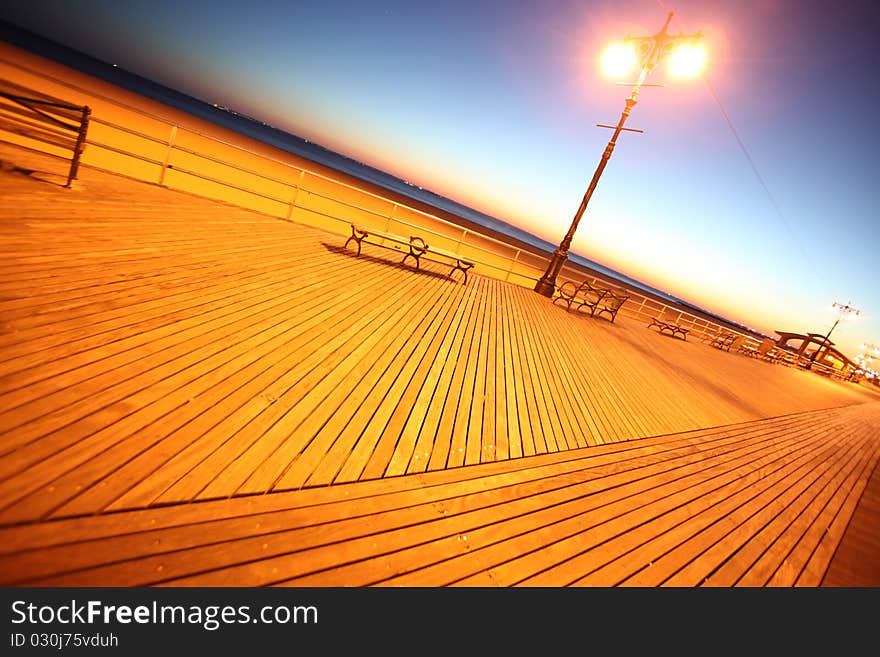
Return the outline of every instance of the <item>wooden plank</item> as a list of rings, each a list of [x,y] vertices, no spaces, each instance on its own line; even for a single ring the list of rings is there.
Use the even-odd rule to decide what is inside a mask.
[[[880,552],[880,533],[876,530],[880,523],[880,464],[875,463],[867,485],[826,571],[821,581],[821,585],[827,587],[880,587],[880,561],[877,557]],[[779,571],[783,571],[787,564],[783,564]]]
[[[87,364],[89,359],[100,361],[105,370],[111,369],[130,364],[132,358],[142,357],[145,352],[137,352],[133,355],[113,361],[105,362],[105,358],[116,355],[128,346],[139,346],[146,342],[156,351],[157,347],[153,344],[158,341],[150,338],[168,338],[175,337],[174,326],[178,326],[178,334],[198,336],[198,327],[212,317],[222,318],[230,315],[233,308],[253,306],[253,303],[248,304],[246,300],[246,294],[239,294],[245,298],[245,302],[240,306],[231,307],[227,299],[220,298],[213,314],[196,315],[189,321],[168,322],[161,330],[153,333],[140,334],[132,337],[132,344],[126,343],[121,347],[114,342],[106,347],[101,345],[99,350],[90,350],[81,357],[80,364]],[[67,369],[65,381],[78,382],[90,374],[94,377],[94,370],[88,370],[79,375],[82,378],[75,378]],[[76,366],[76,362],[63,361],[59,368],[71,368]],[[190,334],[183,333],[182,327],[192,324],[193,330]],[[256,299],[273,300],[273,294],[267,293]],[[284,276],[277,278],[278,290],[284,286]],[[14,402],[8,394],[3,397],[11,406]],[[266,288],[265,281],[261,281],[259,286],[253,289]],[[269,288],[270,293],[276,288]],[[158,342],[160,346],[167,343]],[[288,298],[298,298],[296,295]],[[179,317],[186,317],[188,314]]]
[[[571,345],[580,343],[579,336],[571,330],[575,328],[574,322],[557,323],[553,321],[554,313],[535,312],[534,316],[539,325],[538,332],[549,337],[544,348],[558,384],[553,394],[553,399],[563,423],[567,447],[572,448],[589,444],[598,444],[600,435],[605,431],[600,426],[601,418],[594,417],[585,400],[589,386],[589,381],[583,377],[583,371],[576,365],[579,359],[577,354],[571,349]],[[540,300],[542,307],[547,304]]]
[[[23,539],[35,547],[57,544],[59,537],[66,536],[69,540],[79,534],[79,540],[109,538],[108,551],[120,559],[126,554],[119,546],[119,540],[127,541],[141,553],[146,548],[163,550],[172,548],[176,539],[191,545],[204,541],[211,533],[206,527],[217,525],[225,528],[223,536],[227,540],[233,537],[226,522],[210,522],[192,527],[189,523],[217,517],[220,506],[231,508],[225,514],[237,509],[229,519],[239,525],[263,525],[271,533],[273,509],[283,509],[296,502],[307,505],[329,496],[344,503],[367,499],[363,514],[408,504],[399,500],[394,490],[416,501],[423,491],[429,491],[437,501],[472,488],[476,482],[481,490],[490,490],[477,479],[469,479],[462,468],[431,473],[414,478],[395,479],[299,492],[295,497],[285,494],[182,507],[169,507],[148,511],[92,517],[86,524],[81,521],[58,521],[46,524],[47,532],[35,532],[32,528],[12,527],[2,531],[2,547],[23,553],[16,556],[44,564],[43,570],[55,568],[56,558],[42,559],[47,553],[24,548]],[[543,465],[495,475],[490,474],[503,466],[523,465],[515,462],[490,464],[469,468],[477,472],[485,472],[496,481],[496,487],[530,479],[539,482],[539,491],[551,488],[548,477],[569,472],[575,472],[589,464],[597,477],[603,472],[594,468],[611,468],[607,472],[620,474],[624,462],[633,468],[676,454],[682,459],[693,453],[693,445],[710,440],[721,446],[731,444],[740,438],[743,431],[759,434],[771,427],[784,431],[792,422],[804,423],[816,418],[814,413],[804,417],[788,418],[784,421],[763,422],[714,432],[688,434],[673,441],[648,439],[632,445],[610,445],[603,449],[581,450],[583,457],[575,461],[564,459],[558,453],[524,460]],[[332,519],[358,516],[351,507],[347,512],[336,511],[333,504],[306,508],[307,523],[320,523],[322,515]],[[102,558],[88,540],[78,552],[77,546],[59,545],[59,555],[67,554],[67,562],[77,553],[89,563]],[[289,528],[293,523],[286,510],[281,512],[280,527]],[[367,493],[373,490],[392,492],[365,499],[359,491]],[[27,573],[19,559],[15,568],[9,567],[6,572]],[[162,539],[155,542],[142,533],[160,531]],[[449,491],[442,485],[446,480],[458,485]],[[416,489],[400,486],[408,480],[416,485]],[[85,534],[90,525],[97,533]],[[161,527],[168,527],[173,533],[162,532]],[[433,481],[440,485],[426,489]],[[111,537],[123,533],[118,540]],[[268,504],[277,500],[277,506]]]
[[[870,464],[866,464],[849,490],[847,495],[838,506],[829,505],[824,509],[822,518],[813,525],[807,540],[816,541],[808,545],[812,548],[812,553],[804,565],[793,585],[798,586],[818,586],[825,572],[829,561],[837,548],[866,484],[872,468]],[[771,582],[775,586],[780,582],[788,583],[782,578],[789,574],[781,569]]]
[[[436,469],[444,467],[449,447],[448,443],[438,446],[437,435],[440,418],[447,400],[450,381],[454,373],[454,361],[461,357],[461,345],[463,341],[467,310],[476,288],[472,285],[463,297],[458,299],[452,320],[437,351],[433,356],[433,363],[424,383],[420,397],[414,405],[408,418],[404,433],[408,430],[414,435],[409,440],[415,440],[414,457],[408,462],[406,472],[425,472],[430,466]],[[443,462],[438,463],[442,455]]]
[[[557,583],[628,582],[675,562],[722,583],[818,584],[864,491],[873,463],[864,428],[877,425],[876,409],[853,406],[877,398],[873,390],[751,360],[694,343],[666,339],[624,315],[614,323],[566,314],[529,290],[478,276],[471,286],[450,285],[443,269],[427,262],[422,275],[370,257],[345,258],[328,233],[87,170],[89,186],[66,194],[0,175],[0,187],[12,210],[2,232],[0,360],[16,368],[0,381],[8,425],[0,438],[0,492],[9,503],[0,528],[0,553],[21,581],[85,582],[100,575],[110,581],[167,584],[210,582],[392,584],[403,582],[475,584]],[[380,312],[369,335],[361,309],[319,296],[349,279]],[[333,342],[339,334],[363,341]]]
[[[23,292],[24,297],[3,301],[8,319],[17,318],[20,329],[50,326],[77,317],[104,322],[118,315],[117,307],[124,307],[123,302],[129,300],[145,303],[151,301],[188,300],[187,290],[233,284],[235,279],[218,280],[215,276],[223,273],[240,275],[245,279],[262,271],[269,271],[280,264],[290,270],[289,259],[302,251],[295,244],[267,253],[258,253],[261,257],[254,263],[232,266],[222,260],[198,262],[189,262],[185,251],[164,253],[162,257],[173,259],[175,267],[167,267],[167,260],[152,258],[148,268],[134,268],[129,263],[103,264],[101,269],[89,267],[90,278],[75,280],[76,270],[69,266],[59,273],[67,281],[67,285],[41,283],[31,280],[14,288]],[[252,253],[239,249],[219,256],[244,257]],[[313,269],[315,265],[310,263],[296,268]],[[190,248],[200,248],[205,244],[196,242]],[[95,271],[104,271],[99,277]]]
[[[706,579],[706,584],[714,586],[766,586],[771,577],[780,570],[781,564],[792,561],[797,553],[806,553],[802,541],[810,527],[815,522],[818,528],[824,524],[818,521],[825,513],[826,508],[840,508],[835,500],[843,501],[861,470],[868,464],[876,463],[876,445],[874,453],[868,452],[866,448],[853,452],[849,461],[836,468],[828,467],[814,486],[777,510],[777,514],[734,555]],[[750,560],[751,564],[745,571],[742,566]]]
[[[499,299],[499,281],[489,281],[489,288],[491,299],[486,312],[487,324],[485,330],[486,339],[485,346],[485,356],[481,360],[485,365],[483,388],[481,392],[483,399],[482,406],[481,433],[474,436],[474,442],[479,444],[478,462],[487,462],[497,459],[496,443],[499,438],[499,424],[506,414],[504,400],[499,393],[505,388],[496,386],[497,381],[496,364],[499,352],[503,347],[499,339],[498,313]],[[499,415],[498,410],[500,404],[501,410]]]
[[[481,285],[476,302],[476,308],[468,328],[468,336],[464,343],[465,351],[462,360],[463,367],[457,369],[452,381],[450,393],[455,404],[446,415],[439,428],[439,437],[449,445],[446,468],[462,466],[465,462],[468,435],[472,429],[469,423],[476,376],[478,346],[481,336],[479,327],[485,314],[487,299],[487,285]]]
[[[295,437],[296,428],[321,401],[337,379],[326,375],[338,367],[349,368],[379,339],[383,325],[390,325],[406,311],[400,309],[389,317],[380,303],[364,312],[338,332],[330,333],[326,342],[300,362],[289,382],[272,393],[282,403],[266,408],[247,424],[247,433],[251,438],[237,456],[219,470],[210,469],[216,473],[210,494],[215,495],[224,490],[226,494],[264,492],[274,484],[288,462],[279,456],[285,442]],[[188,498],[188,483],[183,480],[158,499],[172,501],[171,496]],[[394,297],[405,294],[409,287],[405,284],[389,292]],[[360,345],[353,356],[349,348],[352,345]],[[410,281],[413,290],[417,289],[415,282]]]
[[[372,538],[373,543],[382,547],[386,554],[358,559],[359,553],[356,549],[346,552],[346,565],[337,566],[332,574],[322,572],[300,578],[284,580],[284,584],[307,586],[320,579],[331,585],[344,581],[359,585],[381,582],[400,586],[402,581],[399,577],[386,582],[387,576],[421,570],[426,561],[448,565],[452,555],[460,555],[460,559],[470,558],[503,523],[498,520],[508,518],[507,525],[521,525],[521,517],[552,516],[563,515],[565,507],[581,505],[584,498],[591,498],[596,493],[589,493],[591,486],[577,483],[578,479],[571,479],[568,487],[551,491],[535,488],[536,493],[532,495],[519,495],[505,503],[503,507],[491,506],[483,509],[445,516],[443,520],[419,527],[425,532],[410,531],[412,548],[407,549],[393,532],[383,534],[380,539]],[[542,532],[533,530],[529,535],[539,545],[546,544],[546,536],[539,536]],[[311,555],[299,553],[298,568],[305,567]],[[506,558],[521,551],[511,551],[509,544],[505,552]],[[604,478],[599,484],[602,489],[607,490]],[[528,488],[520,487],[517,492],[527,492]]]
[[[51,459],[45,459],[29,468],[5,480],[0,486],[0,491],[8,489],[20,498],[23,492],[36,490],[36,487],[67,472],[71,472],[71,478],[78,482],[75,487],[71,482],[71,490],[59,485],[49,487],[53,490],[43,490],[37,498],[29,501],[28,508],[32,513],[36,508],[49,509],[65,495],[69,495],[79,491],[84,482],[81,478],[86,471],[74,467],[95,456],[128,434],[118,426],[112,424],[94,433],[86,441],[81,440],[75,445],[65,451],[57,452],[57,456]],[[137,428],[149,423],[146,419],[163,417],[169,409],[147,403],[156,396],[156,385],[143,390],[134,387],[135,393],[128,403],[139,409],[132,414],[125,414],[123,421]],[[179,373],[164,379],[161,384],[170,391],[178,387],[177,378],[183,383],[191,380],[200,385],[208,385],[213,382],[206,376],[211,370],[201,373],[183,369]],[[261,328],[262,338],[273,337],[268,327],[259,323],[260,315],[252,315],[246,320]],[[248,344],[238,343],[229,348],[244,353],[248,352]],[[71,427],[66,427],[64,433],[59,435],[69,442],[74,433]],[[169,400],[173,405],[185,404],[189,396],[183,396]],[[7,457],[7,461],[18,461],[16,452]],[[84,432],[93,428],[86,422],[81,425]],[[26,453],[31,459],[35,450],[31,447]],[[136,403],[138,396],[144,398],[145,405]],[[150,373],[156,377],[162,374],[162,369]],[[212,344],[208,354],[215,350],[216,344]],[[70,449],[75,449],[75,457],[71,458]],[[282,322],[279,329],[283,330],[288,327]],[[188,359],[194,360],[199,357],[191,354]],[[243,333],[237,333],[240,339]]]
[[[289,461],[286,451],[293,457],[299,454],[303,440],[309,436],[312,429],[318,428],[323,421],[338,405],[338,399],[331,394],[341,380],[351,376],[354,380],[360,375],[358,364],[363,363],[362,367],[367,368],[372,361],[372,353],[394,337],[398,323],[405,323],[406,318],[423,305],[430,304],[435,289],[424,284],[421,290],[399,291],[398,299],[407,300],[406,304],[395,303],[390,309],[382,309],[377,318],[383,315],[381,322],[368,326],[365,335],[347,339],[343,358],[331,368],[325,369],[320,381],[316,380],[315,384],[304,398],[302,406],[290,411],[264,435],[271,438],[272,434],[289,436],[250,476],[244,487],[238,489],[244,492],[262,491],[278,486],[282,488],[301,484],[299,477],[284,484],[280,480]],[[314,422],[318,425],[307,426],[302,432],[303,422]],[[336,396],[344,396],[348,390],[348,386]],[[249,465],[242,463],[246,469],[251,469]],[[303,478],[310,473],[302,472]]]
[[[440,338],[433,327],[429,336],[424,337],[415,344],[412,352],[413,356],[402,367],[393,387],[382,401],[380,407],[383,411],[384,425],[370,429],[375,437],[368,444],[375,444],[374,448],[365,462],[361,478],[372,478],[390,475],[389,468],[391,461],[395,459],[395,453],[409,417],[411,410],[417,399],[421,389],[421,385],[431,365],[430,359],[425,359],[425,353],[438,347]],[[408,459],[411,454],[413,436],[402,449],[399,460],[395,460],[394,474],[400,474],[406,471]],[[442,308],[442,315],[450,319],[451,306],[447,303]]]
[[[419,349],[410,354],[410,358],[420,358],[422,363],[432,363],[452,316],[458,299],[457,290],[450,294],[445,294],[450,286],[444,286],[442,281],[438,281],[436,286],[428,288],[428,296],[422,298],[421,303],[410,305],[404,309],[404,318],[399,325],[394,325],[391,335],[383,339],[375,350],[371,350],[362,366],[351,375],[344,375],[363,382],[373,381],[385,371],[388,363],[380,358],[386,349],[390,352],[389,357],[398,354],[405,344],[400,335],[394,336],[398,330],[405,336],[421,334]],[[323,441],[312,441],[300,457],[296,458],[274,488],[278,490],[301,487],[311,476],[317,464],[325,455],[338,434],[335,429],[326,433]],[[410,418],[409,417],[396,448],[387,465],[388,474],[405,471],[414,441],[406,439]],[[356,399],[350,399],[347,391],[340,392],[335,399],[329,397],[327,401],[331,409],[328,419],[322,423],[321,428],[327,425],[340,407],[360,404],[373,386],[369,385]],[[321,421],[323,416],[311,413],[309,419]],[[419,377],[412,377],[411,381],[416,381]],[[350,416],[344,412],[345,419]],[[419,404],[415,401],[413,408]]]
[[[414,462],[427,463],[430,454],[428,450],[421,452],[415,451],[424,418],[424,413],[432,394],[439,365],[436,359],[461,298],[460,293],[464,288],[459,288],[445,298],[441,307],[438,301],[435,307],[436,316],[426,324],[410,360],[401,372],[401,382],[406,384],[378,442],[376,450],[364,470],[364,476],[398,476],[410,470],[424,470],[419,466],[415,466]]]
[[[480,324],[468,359],[474,362],[473,377],[466,378],[465,383],[468,387],[468,392],[462,396],[468,401],[469,410],[467,423],[457,427],[456,431],[462,431],[466,427],[464,438],[464,464],[468,465],[481,462],[483,449],[482,441],[484,414],[484,407],[486,403],[486,362],[488,358],[490,334],[489,323],[493,301],[491,281],[486,281],[484,296],[479,314]]]
[[[222,448],[232,445],[231,438],[262,410],[278,401],[272,389],[285,387],[284,376],[290,376],[290,359],[302,358],[309,345],[316,337],[326,333],[333,311],[326,306],[314,320],[304,325],[281,324],[276,337],[270,331],[260,334],[261,344],[248,343],[239,357],[200,377],[197,382],[202,388],[184,407],[147,425],[132,436],[142,451],[120,466],[110,467],[93,459],[86,468],[113,473],[112,477],[83,493],[73,502],[60,508],[57,513],[85,513],[108,507],[114,509],[149,504],[185,477],[189,489],[203,489],[209,486],[219,469],[228,462]],[[367,288],[349,290],[351,300],[357,300],[359,294],[368,295]],[[343,319],[345,313],[336,308],[336,321]],[[248,372],[264,368],[254,376]],[[308,312],[299,317],[306,320]]]
[[[787,435],[743,439],[713,456],[713,452],[702,454],[700,459],[685,459],[680,466],[671,461],[659,464],[656,473],[647,473],[644,478],[627,480],[613,495],[570,506],[570,510],[558,509],[544,517],[531,517],[529,526],[521,526],[509,532],[514,538],[502,541],[505,535],[493,536],[492,548],[480,564],[498,585],[557,586],[578,583],[582,585],[603,585],[598,578],[610,570],[615,579],[622,578],[613,560],[619,555],[626,555],[617,560],[628,568],[638,568],[650,562],[628,553],[632,548],[627,542],[637,545],[644,540],[645,533],[671,539],[681,536],[678,531],[662,532],[642,529],[645,522],[666,522],[674,526],[677,512],[683,518],[689,517],[693,510],[712,503],[713,497],[760,480],[762,466],[767,462],[779,461],[783,464],[800,453],[808,455],[823,447],[821,434],[804,437],[797,443]],[[577,578],[595,570],[589,578]],[[463,579],[459,583],[467,586],[469,579]],[[608,543],[616,538],[618,544]],[[599,571],[607,563],[606,571]]]
[[[199,548],[170,562],[167,554],[149,558],[130,570],[127,565],[108,566],[92,573],[83,572],[54,581],[70,583],[94,576],[98,571],[108,576],[112,571],[129,578],[135,574],[145,582],[173,576],[196,563],[205,568],[218,559],[235,564],[242,550],[249,552],[252,546],[259,546],[258,554],[268,556],[280,550],[282,559],[297,571],[311,568],[318,569],[323,560],[340,561],[340,533],[331,527],[347,527],[357,535],[366,531],[362,539],[353,539],[352,549],[371,551],[375,549],[376,539],[372,536],[387,526],[382,542],[383,549],[393,550],[396,541],[407,541],[434,546],[456,545],[457,528],[469,531],[483,523],[479,517],[485,517],[490,526],[496,524],[500,509],[496,501],[509,499],[509,494],[503,491],[476,493],[477,498],[485,499],[481,510],[468,511],[467,505],[458,512],[459,504],[449,507],[449,516],[438,523],[438,509],[436,504],[427,503],[383,514],[372,513],[365,524],[357,519],[343,520],[326,527],[318,526],[312,531],[307,528],[274,535],[267,548],[265,538],[244,538],[243,542],[225,541]],[[603,468],[593,470],[593,478],[585,482],[580,474],[575,479],[564,475],[554,487],[549,480],[538,480],[524,490],[522,484],[514,485],[513,489],[528,495],[519,495],[503,507],[505,515],[516,517],[524,509],[556,508],[547,502],[555,497],[561,500],[583,497],[594,499],[596,493],[586,494],[589,489],[610,491],[617,499],[625,500],[628,495],[620,483],[627,482],[629,487],[642,494],[648,477],[662,477],[675,463],[697,474],[705,470],[702,460],[694,458],[693,445],[678,448],[676,459],[668,455],[658,463],[650,455],[634,460],[634,466],[640,463],[651,464],[641,478],[633,480],[630,473],[621,471],[620,464],[613,460]],[[282,555],[288,545],[282,536],[289,536],[299,548],[315,540],[320,554],[319,562],[305,558],[300,549],[289,559]],[[727,437],[728,447],[718,446],[723,452],[748,454],[748,446],[735,436]],[[424,532],[413,532],[412,527],[417,518],[428,519],[426,527],[437,533],[427,544]],[[245,565],[232,567],[231,571],[211,577],[210,582],[234,581],[235,573],[251,568]],[[260,572],[269,572],[278,566],[263,563],[259,565]],[[164,565],[160,575],[151,564]],[[349,515],[336,511],[335,518],[345,518]],[[444,544],[438,543],[440,535],[449,537]],[[760,434],[752,439],[759,442],[766,439]],[[395,536],[394,541],[388,541],[387,531]],[[302,530],[314,539],[303,538]],[[585,489],[580,495],[571,491]],[[448,523],[455,521],[457,527],[450,527]],[[200,535],[211,540],[203,530]]]
[[[468,307],[456,332],[454,343],[444,367],[444,375],[440,382],[443,387],[443,393],[433,398],[424,430],[428,436],[433,436],[433,445],[428,463],[428,470],[438,470],[447,467],[453,449],[454,423],[460,398],[458,394],[467,363],[467,349],[476,324],[478,306],[477,301],[481,288],[473,285],[466,301]]]
[[[376,383],[371,385],[366,396],[357,406],[351,419],[339,433],[336,441],[328,451],[322,462],[317,466],[308,483],[318,485],[323,483],[340,482],[340,477],[344,467],[348,466],[351,473],[358,473],[348,480],[354,480],[358,478],[371,454],[368,448],[363,447],[360,442],[364,427],[368,422],[380,400],[386,396],[399,376],[406,360],[407,354],[406,349],[400,349]],[[447,335],[454,334],[463,316],[470,309],[466,300],[459,303],[456,309],[456,313]],[[444,371],[448,370],[449,363],[456,361],[441,350],[436,357],[444,363]],[[472,286],[465,290],[466,298],[473,295],[476,288]],[[448,386],[443,384],[442,379],[439,388],[444,392]]]
[[[522,309],[518,318],[522,318],[518,332],[520,351],[520,359],[524,366],[522,374],[527,397],[527,408],[535,454],[556,451],[556,445],[545,396],[545,388],[541,384],[542,379],[538,369],[538,359],[534,337],[528,328],[527,307]]]
[[[625,405],[621,408],[619,399],[613,403],[607,403],[608,398],[619,396],[618,386],[610,381],[608,372],[614,368],[614,353],[607,349],[610,328],[603,323],[573,313],[569,313],[551,303],[544,303],[548,314],[552,311],[561,318],[571,319],[567,322],[557,322],[558,329],[567,333],[568,337],[562,337],[560,341],[568,345],[569,359],[584,365],[585,372],[589,374],[588,382],[582,383],[579,387],[582,391],[593,390],[593,394],[589,396],[592,402],[591,416],[603,419],[601,433],[603,441],[616,440],[626,437],[635,437],[639,435],[628,416]],[[628,376],[638,376],[638,371],[633,371]],[[584,349],[578,349],[576,345],[585,344]],[[597,349],[600,343],[602,349]]]
[[[255,275],[251,281],[247,275],[234,287],[231,282],[218,288],[218,292],[214,297],[205,289],[205,299],[198,299],[195,304],[191,301],[184,301],[181,307],[175,308],[174,303],[170,302],[172,314],[166,319],[166,336],[171,331],[167,327],[182,318],[188,318],[196,313],[198,308],[211,308],[211,304],[217,302],[230,303],[237,297],[245,297],[249,291],[255,291],[268,284],[275,282],[279,285],[283,284],[284,278],[281,273],[270,269],[262,276]],[[67,371],[88,360],[88,355],[78,357],[79,361],[74,357],[55,363],[45,364],[37,370],[27,374],[18,371],[15,383],[16,389],[21,390],[30,383],[49,377],[54,373]],[[153,335],[145,332],[136,332],[129,338],[120,340],[120,346],[113,343],[105,345],[99,343],[104,349],[102,356],[115,354],[131,346],[141,344]],[[65,309],[66,314],[62,313],[52,321],[52,326],[63,326],[69,322],[79,320],[91,322],[89,316],[79,317],[69,309]],[[162,299],[157,299],[148,306],[155,310],[162,308]],[[29,398],[26,396],[21,399],[9,398],[9,405],[22,403]],[[103,301],[95,306],[98,311],[107,310],[107,303]],[[201,291],[204,287],[199,285],[185,292]],[[17,330],[24,335],[26,328],[16,323]],[[125,300],[117,296],[113,305],[120,304]],[[138,324],[128,323],[129,331]],[[38,343],[37,348],[46,346]],[[229,293],[231,289],[235,290],[234,294]]]
[[[177,336],[182,320],[198,321],[203,318],[198,313],[206,313],[212,309],[223,310],[238,299],[251,299],[248,287],[232,287],[231,282],[213,285],[200,285],[177,290],[184,297],[179,301],[157,297],[142,301],[138,299],[111,314],[117,317],[111,324],[107,321],[93,322],[87,317],[66,316],[53,324],[58,330],[58,335],[47,335],[48,339],[32,337],[26,344],[26,355],[12,362],[7,361],[10,368],[9,379],[3,378],[4,397],[10,408],[25,403],[39,394],[39,388],[30,386],[60,374],[65,375],[65,382],[71,384],[88,377],[91,371],[83,369],[78,380],[72,371],[112,356],[122,357],[140,347],[148,346],[161,336]],[[268,268],[264,276],[242,277],[238,284],[251,283],[256,287],[249,289],[284,289],[285,276]],[[298,291],[307,294],[312,285],[306,284]],[[98,304],[98,313],[103,307],[106,313],[106,301]],[[310,272],[302,271],[303,280],[307,281]],[[159,281],[154,281],[154,285],[165,285]],[[195,292],[198,300],[192,300]]]
[[[512,374],[509,367],[509,336],[505,319],[507,314],[507,305],[504,290],[505,286],[498,283],[496,293],[496,298],[494,306],[495,336],[496,341],[494,359],[494,384],[492,396],[494,400],[494,410],[488,404],[486,408],[491,413],[495,423],[495,427],[492,437],[492,442],[494,451],[492,460],[507,460],[510,456],[510,440],[518,440],[516,426],[510,427],[507,421],[516,414],[508,410],[508,406],[515,403],[515,397],[507,396],[511,389],[507,380]]]
[[[829,465],[854,454],[862,444],[857,442],[854,447],[838,450],[827,449],[821,453],[821,458],[804,463],[796,470],[784,471],[785,476],[771,476],[755,482],[754,490],[741,490],[718,509],[711,524],[701,527],[689,539],[663,555],[660,559],[651,561],[649,567],[622,582],[627,585],[654,586],[661,584],[671,586],[693,586],[710,583],[709,578],[725,558],[734,557],[742,541],[748,541],[772,513],[778,503],[790,501],[790,497],[816,483],[815,473],[827,473]],[[731,567],[739,576],[748,564],[734,563]]]

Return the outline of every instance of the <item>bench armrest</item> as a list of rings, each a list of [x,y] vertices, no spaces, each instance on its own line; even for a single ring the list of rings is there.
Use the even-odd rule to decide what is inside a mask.
[[[419,256],[424,254],[424,253],[428,252],[429,248],[428,244],[421,237],[415,236],[411,236],[409,239],[409,244],[412,251],[416,252]]]

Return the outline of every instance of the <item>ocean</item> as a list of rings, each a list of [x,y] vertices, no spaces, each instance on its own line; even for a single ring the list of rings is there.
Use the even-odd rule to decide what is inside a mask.
[[[510,237],[550,254],[557,246],[500,219],[481,212],[327,148],[229,108],[215,106],[58,43],[0,21],[0,35],[9,43],[115,85],[233,131],[433,207]],[[569,253],[569,260],[609,278],[721,322],[745,330],[743,326],[577,254]]]

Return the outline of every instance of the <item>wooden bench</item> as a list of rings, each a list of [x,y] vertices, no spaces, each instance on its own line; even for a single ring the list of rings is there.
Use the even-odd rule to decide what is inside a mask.
[[[422,258],[443,264],[449,265],[451,260],[452,266],[449,277],[456,271],[461,271],[464,277],[463,284],[467,284],[467,273],[475,264],[464,259],[459,255],[428,245],[423,238],[416,236],[407,237],[387,232],[380,231],[352,223],[350,224],[352,233],[345,243],[345,249],[352,240],[357,244],[357,255],[361,255],[362,242],[367,241],[377,246],[399,250],[394,244],[401,245],[408,249],[400,263],[405,263],[409,258],[413,258],[415,262],[415,268],[419,269]],[[438,256],[446,260],[439,260],[432,256]],[[386,242],[392,242],[390,246]]]
[[[618,312],[629,297],[628,295],[619,294],[607,288],[600,287],[586,281],[579,284],[568,280],[557,289],[553,302],[563,301],[566,305],[568,311],[572,309],[572,305],[577,304],[575,310],[579,311],[585,307],[589,308],[591,316],[600,316],[607,313],[613,323]]]
[[[8,132],[30,140],[71,151],[71,162],[65,187],[69,188],[77,175],[81,155],[84,149],[91,111],[88,106],[78,106],[56,98],[25,88],[6,80],[0,80],[0,132]]]
[[[740,345],[739,351],[750,357],[760,360],[764,360],[774,364],[794,365],[798,359],[796,355],[779,346],[771,338],[765,338],[760,343],[746,342]]]
[[[847,377],[847,373],[835,367],[818,361],[814,361],[810,365],[809,369],[817,373],[830,378],[840,379],[842,380]]]
[[[711,343],[712,346],[729,352],[731,348],[741,336],[733,333],[723,333],[715,337]]]
[[[649,329],[654,326],[658,327],[660,333],[667,332],[674,337],[679,334],[684,341],[689,331],[690,330],[674,323],[670,323],[655,317],[648,326]]]
[[[449,275],[450,279],[455,271],[461,271],[463,275],[463,284],[467,284],[467,273],[475,264],[464,259],[458,254],[431,246],[426,245],[427,249],[427,255],[424,259],[447,265],[452,265]],[[445,260],[439,260],[431,256],[438,256]]]

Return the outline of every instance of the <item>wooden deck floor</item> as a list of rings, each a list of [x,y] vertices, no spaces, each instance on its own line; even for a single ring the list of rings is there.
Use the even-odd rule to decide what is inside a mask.
[[[2,148],[2,160],[20,168],[0,173],[3,209],[0,290],[0,577],[3,584],[466,585],[820,584],[878,461],[880,405],[876,391],[663,336],[625,317],[614,323],[575,316],[526,289],[476,275],[464,286],[430,263],[419,273],[389,261],[390,252],[366,246],[360,259],[342,249],[343,237],[87,169],[72,191],[55,185],[50,159]]]

